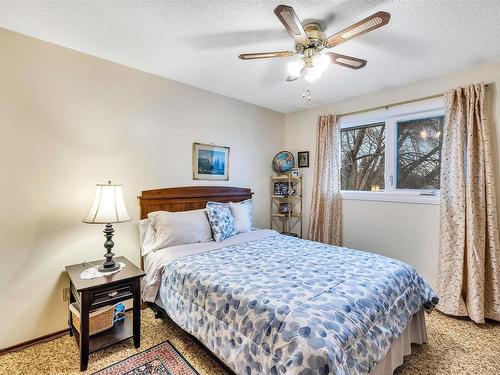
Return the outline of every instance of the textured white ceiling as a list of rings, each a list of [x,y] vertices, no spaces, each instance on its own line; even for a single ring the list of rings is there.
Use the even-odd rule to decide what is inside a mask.
[[[459,70],[486,61],[500,59],[500,1],[441,0],[397,1],[365,0],[297,1],[218,0],[164,1],[21,1],[1,0],[0,5],[0,26],[9,29],[201,88],[283,112],[292,112],[373,91]],[[314,19],[323,23],[329,35],[379,10],[389,11],[392,15],[389,25],[341,45],[333,51],[367,59],[367,67],[358,71],[332,65],[319,81],[312,84],[312,102],[305,102],[301,97],[306,81],[285,82],[287,58],[256,61],[242,61],[237,58],[239,53],[293,49],[293,41],[273,13],[274,7],[281,3],[293,6],[302,21]]]

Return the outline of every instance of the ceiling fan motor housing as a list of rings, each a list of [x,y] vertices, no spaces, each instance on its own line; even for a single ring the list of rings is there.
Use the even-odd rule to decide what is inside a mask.
[[[304,30],[306,34],[311,41],[312,42],[316,41],[320,43],[321,45],[323,42],[325,38],[326,40],[326,35],[321,30],[321,26],[317,23],[311,23],[304,26]]]
[[[311,23],[304,26],[304,30],[309,40],[308,44],[297,43],[295,47],[297,53],[303,53],[305,58],[309,59],[320,52],[324,47],[325,34],[321,30],[319,23]]]

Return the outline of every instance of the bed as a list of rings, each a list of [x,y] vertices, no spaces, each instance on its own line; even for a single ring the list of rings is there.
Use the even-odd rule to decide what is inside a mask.
[[[165,313],[184,330],[196,338],[228,367],[238,374],[351,374],[388,375],[402,363],[403,356],[411,353],[411,343],[423,344],[426,340],[424,310],[430,312],[439,299],[423,278],[410,266],[402,262],[375,254],[326,245],[282,235],[272,230],[255,230],[248,233],[242,233],[220,242],[208,242],[174,246],[148,254],[142,262],[147,275],[143,281],[143,298],[157,310]],[[250,189],[212,186],[162,189],[143,192],[140,198],[142,219],[150,212],[163,210],[174,212],[204,208],[208,201],[223,202],[239,202],[252,197]]]

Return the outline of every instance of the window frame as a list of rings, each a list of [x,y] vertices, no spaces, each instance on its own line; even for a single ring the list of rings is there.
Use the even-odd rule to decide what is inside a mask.
[[[341,130],[372,124],[385,122],[385,154],[384,177],[385,186],[384,191],[377,192],[348,190],[341,190],[341,195],[343,199],[351,200],[382,201],[436,205],[440,203],[439,191],[423,189],[402,189],[396,188],[397,182],[397,141],[398,131],[397,123],[404,121],[445,115],[443,98],[439,97],[422,101],[356,114],[341,116],[339,123]],[[338,158],[341,167],[341,152],[339,147]]]

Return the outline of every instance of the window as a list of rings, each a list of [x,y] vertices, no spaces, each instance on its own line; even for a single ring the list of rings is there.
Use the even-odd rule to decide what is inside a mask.
[[[385,123],[377,123],[363,126],[345,129],[341,131],[341,186],[342,190],[372,190],[378,188],[383,190],[384,184]]]
[[[422,189],[426,190],[439,189],[440,179],[440,155],[442,140],[442,132],[444,120],[444,116],[431,117],[398,122],[397,125],[398,136],[397,147],[397,189]]]
[[[439,203],[441,149],[444,118],[442,97],[431,100],[340,117],[341,130],[340,138],[341,186],[343,199],[381,200],[436,204]]]

